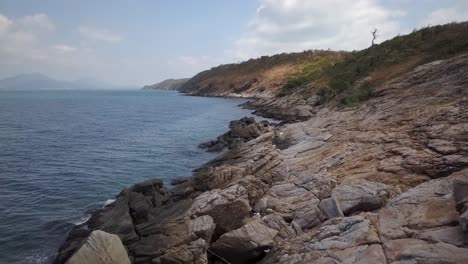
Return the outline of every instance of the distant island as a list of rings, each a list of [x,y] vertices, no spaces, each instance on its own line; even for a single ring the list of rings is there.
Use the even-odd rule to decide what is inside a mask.
[[[86,90],[117,89],[134,89],[137,87],[127,86],[121,86],[113,84],[106,83],[98,80],[92,79],[82,79],[70,81],[64,80],[57,80],[40,73],[25,73],[27,74],[22,74],[0,80],[0,90]]]
[[[178,90],[191,78],[183,78],[179,79],[167,79],[161,82],[151,85],[144,86],[142,89],[147,90],[155,90],[153,89],[160,90]]]

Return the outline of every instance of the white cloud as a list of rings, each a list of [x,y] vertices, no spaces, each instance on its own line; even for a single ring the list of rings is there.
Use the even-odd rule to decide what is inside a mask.
[[[44,38],[56,28],[47,15],[43,14],[36,14],[12,19],[0,14],[0,57],[4,63],[12,62],[16,64],[26,60],[42,60],[47,58],[48,56],[41,48],[41,44],[39,40]]]
[[[376,0],[358,0],[354,1],[342,0],[317,1],[301,0],[260,0],[260,5],[254,17],[249,24],[248,29],[234,44],[232,48],[227,53],[234,58],[240,58],[245,59],[262,55],[269,55],[283,52],[300,51],[310,49],[323,49],[348,50],[361,49],[369,46],[371,41],[370,31],[374,28],[378,28],[379,42],[396,35],[401,28],[396,19],[406,14],[399,10],[390,10],[382,6]]]
[[[1,15],[0,16],[0,35],[5,33],[8,29],[11,26],[12,22],[8,17]]]
[[[17,26],[21,29],[25,30],[44,31],[54,31],[55,29],[55,25],[54,25],[46,14],[33,14],[35,15],[26,16],[19,18],[16,22]]]
[[[76,51],[78,49],[75,47],[63,44],[59,44],[52,47],[55,49],[60,53],[68,53]]]
[[[442,8],[444,9],[440,9],[436,10],[429,14],[427,18],[422,21],[421,26],[433,25],[437,25],[444,24],[452,22],[460,22],[468,20],[468,10],[464,10],[459,8]]]
[[[122,36],[111,31],[106,29],[92,27],[86,26],[81,26],[78,28],[78,32],[84,37],[93,40],[103,41],[111,43],[116,43],[121,41],[125,38]]]

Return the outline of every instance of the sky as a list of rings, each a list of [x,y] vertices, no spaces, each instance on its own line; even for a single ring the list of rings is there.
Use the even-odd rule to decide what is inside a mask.
[[[151,84],[169,78],[191,77],[199,72],[221,64],[235,63],[265,55],[314,49],[357,50],[368,47],[371,42],[371,30],[377,29],[379,42],[424,26],[468,20],[468,0],[249,0],[142,0],[138,1],[124,0],[28,0],[0,0],[0,78],[26,73],[39,72],[54,78],[66,80],[87,79],[96,79],[119,85],[140,85]]]

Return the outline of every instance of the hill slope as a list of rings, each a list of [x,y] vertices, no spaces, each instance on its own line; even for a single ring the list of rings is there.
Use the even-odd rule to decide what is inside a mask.
[[[167,79],[161,82],[151,85],[144,86],[142,89],[146,89],[144,90],[151,89],[155,89],[174,90],[179,90],[183,84],[184,85],[190,78],[183,78],[181,79]]]
[[[222,65],[202,72],[192,78],[180,88],[180,91],[195,95],[223,96],[246,97],[271,97],[276,95],[281,92],[281,88],[289,79],[294,77],[307,69],[311,69],[315,74],[319,74],[328,66],[332,65],[346,56],[347,52],[321,51],[306,51],[298,53],[280,54],[272,56],[264,56],[257,59],[251,59],[242,63]]]
[[[246,105],[256,110],[258,114],[290,121],[307,119],[322,107],[327,106],[343,108],[356,106],[376,95],[375,91],[378,86],[392,78],[397,77],[425,63],[436,60],[445,59],[468,52],[468,22],[423,28],[403,36],[398,36],[392,39],[360,51],[348,52],[318,51],[307,51],[299,53],[283,54],[262,57],[237,64],[222,65],[200,73],[195,76],[180,88],[180,91],[195,95],[249,97],[259,99]]]

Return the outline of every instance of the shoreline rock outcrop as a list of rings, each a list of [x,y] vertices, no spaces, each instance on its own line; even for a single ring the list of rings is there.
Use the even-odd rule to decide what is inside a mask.
[[[358,108],[341,110],[315,107],[313,116],[304,121],[268,127],[248,119],[238,123],[240,130],[231,134],[241,133],[240,140],[217,158],[194,171],[192,177],[179,181],[171,188],[165,188],[160,180],[150,180],[122,190],[114,203],[95,213],[89,221],[73,230],[57,256],[56,263],[63,263],[83,245],[91,232],[98,230],[117,235],[122,242],[132,263],[376,263],[463,263],[468,259],[467,228],[468,136],[468,54],[447,60],[427,64],[383,84],[376,89],[377,96]]]

